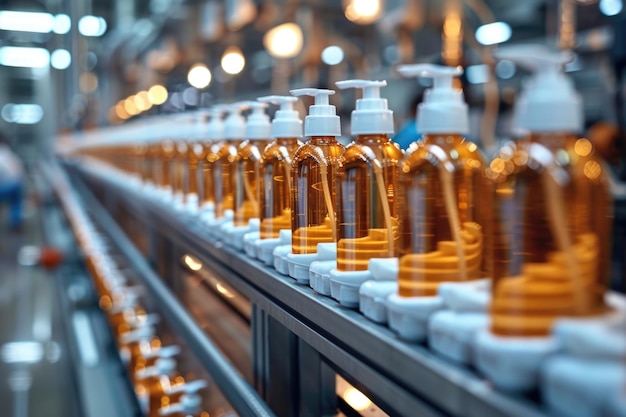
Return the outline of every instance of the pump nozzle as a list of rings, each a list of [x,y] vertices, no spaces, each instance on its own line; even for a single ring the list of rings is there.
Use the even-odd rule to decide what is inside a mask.
[[[181,348],[177,345],[172,345],[168,346],[165,346],[155,349],[150,350],[150,351],[143,354],[144,359],[161,358],[171,358],[177,355],[181,352]]]
[[[532,81],[526,84],[521,95],[524,100],[518,100],[515,107],[515,115],[516,129],[522,131],[547,133],[548,132],[576,133],[582,131],[583,118],[582,102],[572,83],[563,72],[563,66],[573,58],[571,52],[553,51],[542,45],[525,44],[527,45],[504,46],[499,48],[494,55],[498,58],[510,60],[533,72]]]
[[[363,80],[355,79],[353,80],[340,81],[336,83],[337,87],[341,89],[354,88],[360,88],[363,92],[363,97],[356,102],[356,108],[351,115],[351,129],[353,135],[366,134],[381,134],[385,133],[390,134],[394,133],[393,118],[393,112],[388,109],[387,100],[380,97],[380,88],[388,85],[385,80],[379,81]]]
[[[251,113],[248,115],[246,124],[245,135],[246,139],[270,139],[270,121],[269,116],[264,112],[268,104],[257,101],[244,101],[240,104],[251,109]]]
[[[144,326],[152,326],[158,324],[160,321],[160,317],[157,313],[153,313],[138,317],[136,316],[127,324],[132,328],[138,328]]]
[[[223,104],[219,104],[210,108],[208,112],[211,118],[207,126],[206,135],[208,140],[216,141],[224,139],[224,122],[222,119],[223,115],[228,111],[228,106]]]
[[[418,106],[417,127],[419,131],[425,134],[435,133],[454,134],[465,134],[469,133],[468,108],[463,99],[463,92],[453,88],[453,78],[462,74],[462,67],[449,67],[430,64],[413,64],[398,67],[398,72],[407,77],[429,77],[433,79],[433,88],[426,91],[423,102]]]
[[[261,102],[279,104],[281,110],[277,110],[271,126],[270,133],[273,138],[302,138],[302,122],[297,111],[294,110],[294,103],[297,102],[297,98],[292,96],[283,96],[274,95],[270,96],[260,97],[257,100]]]
[[[230,140],[243,139],[245,135],[246,123],[241,113],[246,107],[247,109],[246,102],[236,102],[228,106],[227,114],[228,114],[224,122],[225,128],[224,135],[226,139]]]
[[[201,397],[198,395],[182,395],[179,402],[170,405],[159,409],[159,416],[166,416],[174,414],[182,414],[186,415],[191,414],[196,414],[200,412],[202,401]]]
[[[155,333],[154,327],[150,325],[145,325],[147,326],[142,326],[128,332],[120,334],[120,342],[123,344],[128,344],[151,338]]]
[[[175,359],[169,358],[161,358],[156,360],[155,364],[152,366],[137,370],[135,374],[136,379],[140,380],[155,377],[165,376],[169,376],[173,375],[176,370],[177,363]]]
[[[181,384],[177,384],[168,388],[166,394],[171,395],[179,393],[184,393],[188,395],[196,393],[202,389],[208,387],[208,382],[204,380],[195,380],[193,381],[187,381]]]
[[[315,98],[315,104],[309,107],[309,114],[305,119],[305,123],[304,132],[305,136],[341,136],[340,121],[339,116],[337,116],[335,106],[329,104],[329,96],[335,94],[334,90],[310,88],[304,88],[300,89],[290,90],[291,94],[295,96],[300,96],[307,95]]]

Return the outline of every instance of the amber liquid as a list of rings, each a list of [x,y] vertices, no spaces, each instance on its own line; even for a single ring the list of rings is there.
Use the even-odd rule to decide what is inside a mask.
[[[200,143],[191,143],[188,148],[187,165],[188,170],[185,176],[187,180],[186,188],[186,195],[194,195],[198,196],[200,191],[199,187],[200,181],[199,177],[200,175],[199,169],[201,160],[203,159],[204,153],[204,146]]]
[[[357,138],[356,142],[347,147],[342,159],[342,166],[337,173],[338,223],[337,268],[341,271],[354,271],[367,270],[369,258],[382,258],[398,256],[398,230],[397,185],[399,173],[397,165],[403,155],[403,151],[390,141],[388,135],[362,135]]]
[[[204,143],[203,146],[200,170],[201,174],[201,184],[199,188],[202,190],[200,197],[201,206],[205,204],[213,204],[215,201],[215,184],[214,167],[217,157],[217,151],[224,145],[224,141],[219,143]]]
[[[162,142],[161,141],[160,152],[161,170],[160,174],[161,178],[161,186],[166,189],[173,189],[172,178],[172,171],[171,167],[173,163],[173,159],[175,156],[176,150],[174,142],[170,140],[166,140]]]
[[[336,214],[337,210],[336,199],[336,184],[335,180],[345,147],[338,142],[334,136],[323,137],[313,137],[296,152],[292,166],[292,253],[297,254],[317,253],[317,243],[336,242]]]
[[[261,199],[262,205],[260,215],[261,222],[260,233],[261,239],[278,238],[280,229],[291,229],[291,171],[292,163],[295,153],[303,144],[296,138],[279,138],[267,147],[263,155],[261,166],[261,174],[263,187],[261,187]]]
[[[259,218],[260,212],[261,190],[263,186],[260,173],[261,163],[261,156],[266,146],[269,144],[270,140],[246,140],[240,146],[236,159],[231,165],[231,177],[234,200],[234,226],[247,226],[250,218]]]
[[[484,163],[475,144],[466,141],[460,135],[430,135],[410,148],[400,165],[398,201],[401,228],[400,234],[399,296],[436,296],[440,282],[476,279],[486,275],[483,260],[483,226],[489,206],[480,194],[486,192],[486,183],[483,173]]]
[[[215,205],[215,218],[219,219],[223,218],[226,210],[232,210],[234,206],[233,192],[231,180],[231,165],[236,159],[238,151],[238,147],[242,140],[228,140],[218,149],[215,155],[215,160],[212,165],[213,169]]]
[[[519,143],[516,147],[505,149],[490,164],[487,174],[493,182],[494,220],[493,254],[494,288],[491,312],[493,333],[503,336],[548,336],[555,318],[566,316],[587,316],[602,313],[606,308],[603,300],[608,278],[611,217],[611,199],[603,166],[596,158],[590,142],[571,135],[553,134],[532,136],[530,143]]]
[[[187,142],[183,141],[179,141],[175,143],[175,152],[172,161],[172,166],[171,170],[172,180],[171,179],[173,193],[176,195],[180,195],[184,197],[186,194],[186,188],[188,180],[188,155],[189,146]]]

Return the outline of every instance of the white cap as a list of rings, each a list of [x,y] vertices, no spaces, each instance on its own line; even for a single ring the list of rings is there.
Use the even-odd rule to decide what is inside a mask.
[[[169,395],[183,392],[187,394],[191,394],[195,393],[204,388],[208,387],[208,382],[204,380],[198,379],[200,380],[187,381],[181,384],[178,384],[170,387],[166,393]]]
[[[364,91],[362,98],[356,101],[356,108],[351,114],[351,130],[353,135],[366,134],[394,134],[393,112],[388,109],[387,100],[380,97],[380,88],[387,85],[387,81],[375,81],[354,79],[350,80],[336,82],[337,87],[341,89],[352,88],[360,88]]]
[[[301,138],[303,134],[302,120],[300,120],[299,113],[292,108],[297,99],[298,98],[291,96],[283,96],[273,95],[271,96],[259,97],[258,101],[269,103],[280,104],[280,110],[277,110],[274,118],[272,122],[270,133],[272,138]]]
[[[270,139],[270,129],[271,125],[269,116],[265,113],[266,103],[262,103],[258,101],[245,101],[240,103],[250,108],[252,112],[248,115],[245,130],[245,139]]]
[[[295,96],[309,95],[315,97],[315,104],[309,107],[309,115],[305,117],[304,135],[308,137],[317,136],[341,136],[340,119],[336,114],[335,106],[329,104],[329,96],[335,94],[334,90],[310,88],[304,88],[289,91]]]
[[[154,365],[146,368],[140,369],[135,373],[136,379],[144,379],[154,377],[165,376],[169,376],[173,375],[176,370],[177,364],[175,359],[169,358],[160,358],[156,360]]]
[[[224,139],[224,135],[225,131],[224,122],[221,117],[228,111],[228,105],[219,104],[214,106],[209,109],[209,114],[211,118],[207,126],[206,135],[206,139],[213,141],[218,141]]]
[[[155,333],[155,328],[151,325],[146,325],[124,333],[120,334],[120,339],[121,343],[125,344],[139,342],[139,341],[151,338]]]
[[[202,398],[196,394],[190,395],[182,395],[178,402],[165,407],[159,408],[159,415],[164,416],[175,414],[185,414],[183,415],[192,414],[196,414],[200,412],[202,404]]]
[[[496,57],[513,61],[534,72],[532,79],[525,87],[521,95],[523,100],[517,100],[515,114],[516,130],[532,132],[567,132],[578,133],[583,129],[583,113],[582,102],[571,81],[562,71],[563,65],[571,60],[572,56],[570,52],[555,52],[542,45],[518,45],[500,47],[496,53]]]
[[[453,77],[461,75],[463,71],[461,67],[450,67],[431,64],[416,64],[412,65],[405,65],[398,67],[398,72],[407,77],[416,77],[420,76],[434,78],[433,88],[426,91],[423,102],[418,105],[417,129],[424,134],[437,133],[450,133],[465,134],[469,133],[468,107],[463,98],[463,91],[453,88]]]
[[[232,140],[243,139],[245,135],[246,126],[246,122],[244,118],[241,113],[246,107],[244,102],[237,102],[228,106],[228,115],[224,122],[225,129],[224,130],[224,137],[228,140]]]
[[[177,345],[170,345],[168,346],[164,346],[159,348],[153,349],[143,354],[143,357],[147,359],[158,358],[170,358],[177,355],[181,352],[181,348]]]

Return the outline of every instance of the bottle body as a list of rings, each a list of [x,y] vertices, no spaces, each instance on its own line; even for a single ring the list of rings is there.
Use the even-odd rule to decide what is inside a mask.
[[[189,168],[188,166],[189,144],[183,140],[175,141],[175,150],[172,162],[171,173],[172,177],[171,182],[174,195],[183,200],[186,193],[186,187],[188,179],[188,172]]]
[[[199,170],[204,154],[204,148],[202,144],[198,142],[189,143],[188,150],[187,161],[186,184],[184,188],[187,196],[193,195],[198,196],[200,189],[200,175]]]
[[[173,162],[176,152],[175,144],[173,140],[168,140],[161,141],[160,148],[160,156],[161,168],[160,172],[161,182],[161,187],[168,190],[173,190],[172,177],[172,168]]]
[[[611,200],[603,166],[594,156],[592,145],[588,140],[565,134],[531,135],[531,141],[503,151],[493,159],[487,172],[493,183],[494,218],[493,269],[492,332],[501,336],[544,336],[550,333],[554,318],[566,316],[588,316],[605,312],[604,297],[608,278],[611,213]]]
[[[215,212],[215,219],[223,218],[226,210],[232,210],[234,207],[234,200],[231,179],[231,165],[237,156],[238,146],[241,142],[240,140],[230,140],[224,142],[215,155],[215,160],[212,165],[214,184]]]
[[[489,209],[488,202],[479,195],[486,190],[486,183],[483,173],[484,163],[475,144],[465,141],[462,136],[453,134],[426,135],[423,140],[412,146],[400,165],[399,198],[400,222],[401,226],[400,239],[399,296],[436,296],[440,282],[461,281],[479,278],[485,274],[483,260],[484,245],[483,240],[486,213]]]
[[[261,158],[264,148],[269,144],[269,140],[245,140],[239,147],[238,153],[231,166],[231,178],[234,201],[234,226],[246,226],[251,218],[259,218],[260,212],[261,190],[263,186],[260,172]]]
[[[291,171],[293,159],[296,152],[303,144],[296,138],[280,138],[269,145],[264,152],[261,165],[261,174],[263,187],[261,187],[261,199],[262,205],[260,213],[261,224],[260,229],[261,239],[278,238],[280,229],[291,229],[291,192],[292,186]]]
[[[324,136],[322,137],[313,137],[296,152],[292,166],[292,253],[297,254],[317,253],[317,243],[336,242],[336,214],[337,210],[336,199],[336,184],[335,179],[345,147],[338,142],[334,136]]]
[[[337,268],[341,271],[354,271],[367,270],[369,258],[381,258],[397,256],[398,248],[398,220],[397,199],[398,163],[404,154],[396,145],[392,143],[387,135],[360,135],[355,143],[348,146],[342,158],[342,163],[337,175],[338,223]]]
[[[224,144],[224,142],[214,143],[210,142],[202,144],[203,148],[200,165],[201,179],[201,185],[198,187],[201,189],[200,198],[201,206],[206,205],[213,205],[215,202],[215,184],[216,182],[214,172],[214,164],[216,163],[217,153]]]

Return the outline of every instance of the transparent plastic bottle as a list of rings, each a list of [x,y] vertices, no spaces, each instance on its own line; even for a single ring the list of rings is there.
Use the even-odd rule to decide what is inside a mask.
[[[486,276],[484,264],[484,232],[483,227],[489,207],[483,199],[486,194],[486,181],[483,174],[484,162],[476,145],[466,140],[463,135],[468,131],[467,105],[463,101],[462,92],[452,88],[452,77],[461,74],[461,69],[426,64],[405,66],[398,68],[402,74],[434,77],[434,88],[427,91],[425,99],[418,111],[418,125],[424,134],[422,139],[411,146],[399,166],[400,172],[398,199],[400,211],[400,259],[398,281],[398,296],[405,297],[436,296],[440,283],[470,280]]]
[[[352,114],[352,133],[357,136],[355,142],[348,146],[342,158],[342,163],[337,175],[338,220],[337,269],[341,271],[363,271],[368,269],[369,258],[385,258],[397,256],[398,231],[397,190],[398,170],[397,165],[403,155],[402,150],[390,140],[388,134],[393,134],[393,113],[387,109],[386,100],[380,98],[379,88],[386,85],[386,81],[350,80],[336,83],[339,88],[363,88],[363,96],[357,103],[356,109]]]
[[[200,205],[203,209],[210,210],[214,210],[215,198],[215,180],[213,170],[213,165],[216,160],[216,155],[220,147],[224,145],[224,124],[222,120],[222,116],[227,110],[227,106],[223,105],[215,105],[208,111],[211,118],[208,124],[205,138],[201,141],[202,149],[200,157],[201,182]]]
[[[297,150],[292,165],[292,254],[317,254],[317,243],[336,242],[337,234],[336,211],[336,176],[345,147],[335,139],[339,134],[339,118],[335,114],[334,106],[329,106],[329,95],[336,93],[332,90],[306,89],[291,90],[295,96],[310,95],[315,97],[315,104],[311,106],[309,114],[305,119],[305,135],[311,139]]]
[[[206,127],[208,116],[207,110],[200,110],[195,114],[193,126],[193,132],[189,139],[188,143],[187,158],[186,183],[184,187],[185,195],[185,201],[189,204],[192,202],[198,209],[201,179],[201,173],[200,169],[205,150],[203,143],[205,141]]]
[[[180,128],[177,132],[174,144],[174,148],[171,163],[171,181],[173,194],[176,201],[181,204],[185,202],[189,180],[189,163],[188,158],[190,153],[190,149],[192,136],[189,128],[192,124],[193,119],[188,115],[181,115],[175,119],[175,123],[179,123]]]
[[[302,136],[302,122],[299,118],[298,114],[293,108],[293,103],[297,101],[297,97],[289,96],[270,96],[259,98],[259,101],[276,103],[281,105],[272,123],[271,134],[275,139],[265,150],[262,157],[261,172],[262,181],[261,198],[262,205],[260,215],[261,222],[260,229],[260,239],[278,238],[280,230],[291,229],[291,194],[292,186],[291,169],[295,153],[304,144],[299,140]]]
[[[234,210],[234,199],[231,175],[231,166],[237,155],[239,145],[243,142],[243,138],[245,134],[245,121],[241,115],[242,107],[240,103],[234,103],[229,108],[228,115],[225,121],[225,140],[212,156],[214,160],[212,161],[214,184],[215,212],[215,219],[222,219],[225,215],[225,210]]]
[[[604,296],[608,280],[611,214],[611,199],[604,167],[595,154],[591,142],[575,134],[582,129],[582,102],[560,68],[569,57],[537,46],[527,46],[501,50],[500,57],[513,60],[533,70],[536,74],[524,93],[525,99],[517,103],[520,127],[529,132],[529,141],[501,150],[491,162],[487,174],[493,184],[493,263],[494,279],[491,312],[491,332],[498,336],[533,337],[549,335],[554,319],[559,317],[596,315],[606,311]]]
[[[271,142],[270,135],[270,121],[264,110],[267,104],[255,101],[250,101],[243,103],[251,108],[252,112],[248,117],[246,125],[245,141],[240,144],[237,154],[231,164],[231,179],[234,201],[234,226],[247,226],[250,218],[259,218],[260,214],[261,190],[263,186],[260,173],[261,157],[266,146]]]

